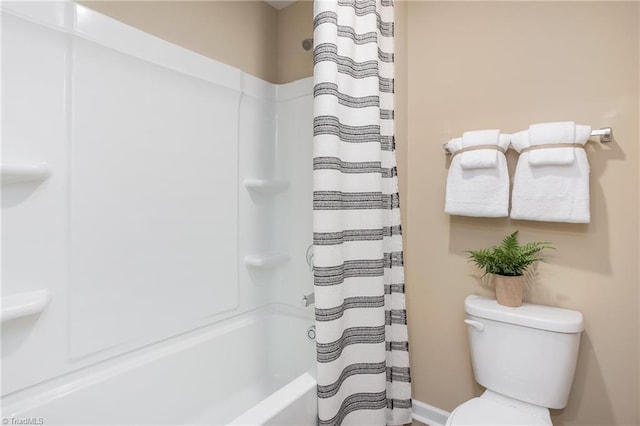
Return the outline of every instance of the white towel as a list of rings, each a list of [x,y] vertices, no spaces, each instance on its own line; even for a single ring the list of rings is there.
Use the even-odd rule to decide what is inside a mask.
[[[590,135],[590,127],[586,126],[576,126],[574,122],[553,122],[549,123],[534,124],[529,127],[529,146],[548,145],[563,143],[574,143],[576,142],[584,144]],[[532,166],[553,165],[567,165],[573,163],[575,156],[574,154],[575,148],[569,147],[562,148],[542,149],[536,149],[531,151],[528,157],[529,162]],[[586,134],[578,134],[580,130],[586,129],[588,130]]]
[[[509,189],[509,179],[505,155],[496,151],[496,166],[492,168],[464,169],[460,166],[461,157],[469,152],[462,153],[453,157],[448,174],[446,186],[445,212],[452,215],[479,217],[508,217]],[[454,154],[462,148],[462,138],[456,138],[447,143],[447,148]],[[498,137],[498,146],[506,150],[510,141],[510,135],[505,134]]]
[[[590,223],[590,210],[589,175],[590,169],[585,149],[568,148],[573,151],[574,160],[571,164],[539,165],[531,165],[530,156],[535,152],[543,151],[543,149],[528,151],[520,154],[515,172],[512,196],[511,218],[516,219],[555,222]],[[525,148],[531,146],[529,138],[531,133],[527,130],[511,135],[511,143],[515,150],[520,152]],[[584,144],[588,139],[590,132],[590,126],[575,125],[576,135],[574,142]],[[549,151],[562,150],[566,148],[550,148]]]
[[[463,169],[494,168],[497,164],[499,152],[493,149],[478,149],[460,153],[460,164]],[[468,148],[480,145],[498,145],[499,130],[479,130],[477,131],[470,131],[464,132],[462,139],[462,148]]]

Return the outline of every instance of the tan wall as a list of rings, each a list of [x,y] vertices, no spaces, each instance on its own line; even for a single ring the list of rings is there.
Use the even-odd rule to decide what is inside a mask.
[[[313,74],[313,50],[307,51],[303,49],[301,44],[304,39],[313,37],[313,2],[308,0],[300,0],[282,9],[278,13],[278,42],[277,65],[277,83],[285,83],[312,76]]]
[[[399,154],[406,152],[408,167],[399,170],[404,187],[406,271],[414,398],[447,410],[482,392],[473,379],[464,324],[463,300],[467,294],[483,293],[473,276],[478,272],[466,261],[465,250],[492,245],[513,229],[519,229],[523,241],[551,240],[557,249],[539,269],[538,282],[527,297],[529,301],[580,310],[586,317],[573,391],[567,409],[553,412],[554,425],[638,425],[639,380],[639,207],[639,3],[604,2],[409,2],[397,22],[398,43],[406,32],[407,84],[398,86],[398,116],[404,103],[408,109],[408,142],[399,137]],[[571,119],[595,127],[613,126],[616,140],[607,146],[591,142],[587,149],[591,167],[591,223],[587,225],[456,217],[443,214],[444,192],[448,164],[440,145],[467,130],[496,127],[507,133],[526,129],[530,123]],[[512,172],[517,158],[512,153],[508,158]]]
[[[313,72],[312,51],[305,51],[301,45],[302,40],[313,36],[313,2],[308,0],[300,0],[278,11],[263,1],[89,1],[79,2],[93,9],[163,39],[237,68],[272,83],[285,83],[311,76]]]
[[[277,10],[264,2],[258,1],[82,1],[81,3],[95,10],[168,41],[232,66],[270,82],[277,82],[277,49],[278,15]]]

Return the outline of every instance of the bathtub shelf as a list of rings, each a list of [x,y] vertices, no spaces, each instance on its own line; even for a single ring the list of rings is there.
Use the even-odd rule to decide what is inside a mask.
[[[284,253],[278,252],[266,252],[262,253],[247,255],[244,258],[244,263],[249,266],[266,269],[270,269],[278,267],[284,264],[290,260],[290,256]]]
[[[4,163],[0,166],[1,174],[2,184],[6,184],[26,182],[37,181],[42,181],[48,178],[50,174],[50,169],[47,163],[29,162],[23,163]]]
[[[51,298],[49,291],[45,290],[21,293],[10,296],[4,297],[0,300],[0,322],[8,321],[13,319],[27,316],[39,313],[43,311],[49,303]]]
[[[249,190],[265,194],[273,195],[283,191],[289,187],[290,183],[288,180],[280,179],[261,179],[245,178],[244,183],[245,187]]]

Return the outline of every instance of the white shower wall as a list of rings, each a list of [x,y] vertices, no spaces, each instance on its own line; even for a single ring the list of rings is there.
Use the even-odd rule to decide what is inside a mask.
[[[7,395],[43,381],[113,357],[122,356],[138,348],[274,303],[293,305],[312,318],[312,308],[300,308],[302,295],[312,291],[312,277],[305,260],[305,249],[311,244],[312,174],[312,81],[307,79],[285,85],[273,85],[149,35],[73,3],[2,3],[2,308],[5,313],[13,296],[46,289],[52,298],[41,313],[2,322],[2,395]],[[52,174],[41,182],[7,183],[5,164],[23,164],[46,163]],[[259,259],[257,267],[244,264],[245,258]],[[252,189],[245,188],[246,179],[262,184]]]
[[[302,287],[307,294],[313,291],[313,279],[306,257],[306,250],[313,243],[312,220],[313,192],[312,188],[313,148],[312,141],[313,101],[312,93],[313,79],[309,78],[278,87],[279,101],[276,106],[277,118],[276,165],[280,174],[291,183],[289,189],[283,192],[277,206],[276,232],[282,236],[282,250],[291,255],[290,261],[282,271],[283,275],[275,288],[274,299],[291,304],[301,304],[299,291]]]
[[[256,267],[247,266],[240,269],[240,283],[247,282],[245,298],[257,300],[265,296],[273,303],[284,303],[294,306],[302,307],[302,296],[313,291],[313,277],[306,260],[306,250],[312,243],[312,130],[313,105],[312,94],[312,77],[287,84],[274,85],[243,74],[243,95],[240,102],[240,119],[239,138],[240,142],[239,239],[242,265],[245,256],[257,257],[282,256],[282,260],[274,262],[274,266]],[[246,188],[246,180],[264,181],[266,188]],[[313,307],[309,307],[309,315],[313,318]],[[268,189],[273,183],[276,188]]]

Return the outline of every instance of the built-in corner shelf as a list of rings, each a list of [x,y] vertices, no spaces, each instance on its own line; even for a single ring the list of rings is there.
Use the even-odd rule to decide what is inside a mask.
[[[42,181],[48,178],[51,173],[49,165],[46,163],[32,162],[25,162],[23,163],[4,163],[0,165],[0,168],[2,184],[6,184],[37,181]]]
[[[49,303],[51,298],[49,291],[45,290],[40,290],[38,291],[26,292],[4,297],[0,301],[0,322],[8,321],[13,319],[27,316],[39,313],[43,311]]]
[[[288,180],[280,179],[263,179],[245,178],[244,183],[245,187],[249,190],[265,194],[276,194],[283,191],[289,187],[290,183]]]
[[[278,267],[284,264],[290,260],[290,256],[284,253],[280,252],[266,252],[262,253],[247,255],[244,258],[244,263],[249,266],[266,269],[270,269]]]

